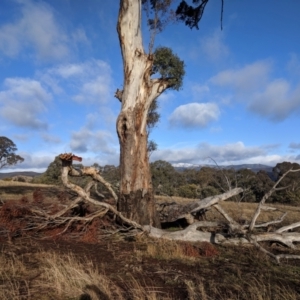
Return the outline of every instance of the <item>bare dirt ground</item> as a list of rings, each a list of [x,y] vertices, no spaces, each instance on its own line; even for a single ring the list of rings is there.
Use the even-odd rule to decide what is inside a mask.
[[[264,299],[300,299],[300,260],[287,260],[278,265],[269,257],[263,254],[253,247],[218,246],[205,243],[185,243],[151,239],[144,235],[133,236],[117,231],[113,234],[111,225],[108,219],[100,223],[80,228],[80,235],[75,229],[59,235],[62,229],[32,235],[30,232],[17,233],[11,238],[4,229],[0,233],[0,299],[57,299],[94,299],[221,299]],[[27,201],[36,201],[41,204],[59,200],[58,191],[52,188],[43,192],[45,202],[40,202],[41,191],[35,193],[35,200],[32,191],[24,186],[23,191],[20,187],[12,189],[1,189],[0,198],[3,202],[16,200],[27,197]],[[299,254],[299,249],[291,250],[276,244],[266,244],[265,247],[275,252]],[[300,216],[298,209],[289,209],[295,213],[294,219]],[[250,206],[248,203],[242,213],[246,214]],[[21,220],[23,215],[15,214]]]

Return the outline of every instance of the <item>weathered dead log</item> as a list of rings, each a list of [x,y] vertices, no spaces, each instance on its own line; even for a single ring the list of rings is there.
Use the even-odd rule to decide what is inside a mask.
[[[222,201],[226,200],[244,191],[242,188],[235,188],[223,194],[214,196],[208,197],[202,200],[197,201],[185,205],[181,205],[175,202],[171,203],[166,203],[160,204],[158,210],[159,210],[160,220],[162,223],[167,222],[174,222],[180,219],[186,219],[189,224],[193,223],[193,218],[195,218],[198,212],[202,210],[205,210],[217,204]]]
[[[277,187],[284,177],[291,172],[296,172],[300,171],[300,169],[295,170],[291,169],[290,169],[281,176],[280,178],[266,194],[265,194],[257,207],[257,208],[252,219],[249,227],[249,231],[251,231],[254,229],[255,225],[257,219],[260,214],[261,210],[265,209],[265,205],[264,205],[267,199],[276,191],[283,190],[281,189],[286,189],[286,187],[281,187],[279,188]]]
[[[214,239],[214,235],[210,232],[202,232],[198,230],[196,230],[200,227],[216,227],[220,224],[216,222],[209,222],[204,221],[200,222],[197,222],[193,224],[182,230],[172,232],[164,230],[149,226],[143,226],[143,229],[148,232],[149,236],[155,238],[161,238],[171,240],[185,241],[194,242],[198,242],[196,241],[215,243]]]
[[[95,217],[103,216],[108,210],[117,216],[125,223],[137,229],[148,233],[150,237],[193,242],[202,241],[224,245],[241,245],[243,244],[254,245],[262,251],[272,257],[278,262],[283,258],[287,258],[300,259],[300,256],[294,255],[276,255],[265,249],[259,242],[274,242],[279,243],[294,249],[296,248],[296,243],[300,243],[300,233],[296,232],[286,232],[300,226],[300,221],[280,228],[274,232],[256,232],[252,230],[255,228],[264,228],[271,224],[280,223],[284,218],[286,214],[275,220],[261,224],[255,224],[261,210],[274,210],[274,208],[265,206],[265,203],[274,190],[278,190],[277,186],[282,179],[289,171],[283,176],[263,198],[259,204],[250,224],[240,225],[219,205],[220,202],[240,193],[244,190],[240,188],[235,188],[223,194],[206,198],[184,206],[173,203],[165,203],[161,205],[161,215],[163,220],[171,221],[175,221],[181,218],[188,219],[190,225],[184,229],[175,232],[171,232],[153,227],[151,225],[141,225],[125,217],[112,206],[106,203],[97,201],[91,198],[89,194],[89,189],[85,190],[78,186],[69,182],[68,175],[78,176],[87,175],[92,176],[95,181],[102,182],[103,178],[99,175],[97,170],[93,168],[84,168],[79,171],[72,168],[72,160],[63,160],[62,176],[62,180],[65,186],[77,193],[79,197],[75,202],[79,199],[89,202],[102,207],[102,210],[86,217],[85,220],[90,220]],[[224,222],[218,222],[196,221],[194,217],[199,211],[208,209],[213,206],[224,218]],[[68,227],[78,217],[74,219],[68,218]],[[61,217],[61,212],[55,215]],[[107,182],[106,187],[111,188]]]

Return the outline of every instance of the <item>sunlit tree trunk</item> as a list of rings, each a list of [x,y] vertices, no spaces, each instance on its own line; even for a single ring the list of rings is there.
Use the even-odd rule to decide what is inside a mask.
[[[159,221],[156,215],[152,184],[147,149],[147,116],[149,108],[153,100],[157,98],[167,87],[167,82],[161,79],[150,79],[151,74],[153,59],[152,55],[146,54],[143,47],[141,29],[141,0],[121,0],[117,27],[122,55],[124,71],[124,77],[123,90],[115,95],[122,102],[122,108],[117,120],[117,129],[120,145],[120,167],[121,173],[120,196],[118,208],[125,216],[143,225],[148,224],[155,226],[159,226]]]

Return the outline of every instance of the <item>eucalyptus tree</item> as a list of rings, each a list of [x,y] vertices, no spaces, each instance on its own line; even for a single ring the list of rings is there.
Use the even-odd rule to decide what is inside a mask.
[[[1,169],[8,166],[12,166],[18,163],[24,162],[24,158],[23,158],[15,153],[17,150],[17,148],[14,142],[8,138],[3,136],[0,136],[0,169]]]
[[[120,171],[121,175],[120,194],[118,205],[118,210],[127,217],[141,224],[152,224],[159,227],[159,222],[155,210],[149,162],[147,122],[151,107],[162,93],[168,89],[180,90],[184,74],[184,62],[168,48],[160,47],[153,51],[155,35],[163,29],[170,19],[170,15],[173,0],[120,0],[119,13],[117,27],[123,62],[123,89],[116,92],[116,97],[121,101],[121,111],[117,119],[117,130],[120,146]],[[177,18],[185,22],[191,28],[196,27],[202,16],[205,6],[209,0],[193,0],[193,6],[188,5],[185,1],[181,1],[176,11]],[[150,32],[150,42],[148,52],[144,48],[141,28],[143,8],[145,10]]]

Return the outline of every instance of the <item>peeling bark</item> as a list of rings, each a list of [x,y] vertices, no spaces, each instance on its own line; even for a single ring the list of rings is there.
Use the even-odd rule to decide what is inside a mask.
[[[117,28],[123,61],[123,66],[124,80],[122,93],[116,91],[116,97],[120,100],[122,105],[120,113],[117,120],[117,131],[120,144],[120,168],[121,174],[120,195],[118,204],[118,208],[120,212],[143,225],[150,224],[159,227],[159,221],[156,214],[147,149],[147,142],[148,134],[146,128],[147,116],[151,103],[168,87],[168,83],[162,79],[150,79],[153,61],[153,56],[145,53],[143,46],[141,30],[141,0],[121,0]]]

